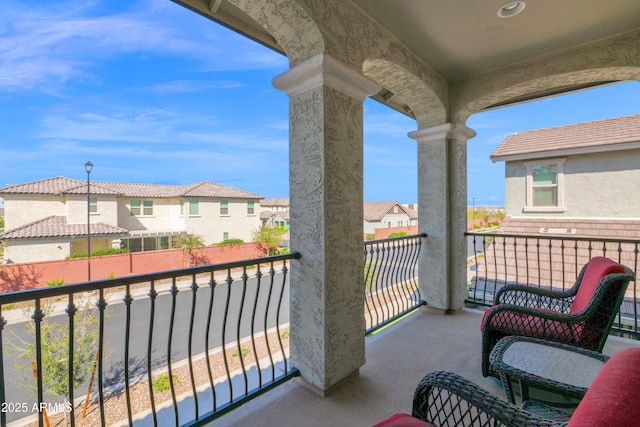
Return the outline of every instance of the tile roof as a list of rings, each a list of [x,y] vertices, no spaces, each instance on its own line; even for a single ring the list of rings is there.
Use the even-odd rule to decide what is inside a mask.
[[[190,185],[175,185],[155,184],[110,182],[96,181],[91,183],[91,194],[98,195],[110,195],[124,197],[159,198],[176,197],[188,197],[262,199],[261,195],[208,181],[204,181]],[[0,194],[46,194],[51,195],[74,194],[86,194],[86,181],[73,180],[65,177],[56,177],[22,184],[9,184],[0,190]]]
[[[59,216],[50,216],[0,234],[0,240],[19,239],[58,238],[79,237],[87,235],[87,224],[68,224],[65,217]],[[91,236],[111,236],[128,235],[129,231],[122,228],[101,223],[91,224]]]
[[[490,154],[490,158],[494,161],[508,160],[504,157],[519,155],[532,158],[553,155],[553,152],[575,149],[613,149],[622,144],[640,142],[640,114],[603,120],[594,121],[516,133],[510,135]]]
[[[289,198],[281,197],[277,197],[273,198],[266,198],[260,201],[261,206],[266,207],[276,206],[287,207],[289,206]]]
[[[624,239],[640,239],[640,220],[606,219],[594,219],[528,218],[520,218],[506,217],[496,232],[507,234],[520,234],[533,235],[542,237],[549,236],[580,237],[596,238],[603,239],[608,238],[615,239],[619,238]]]
[[[384,201],[380,202],[363,202],[363,209],[364,219],[367,221],[380,221],[386,214],[391,213],[393,207],[398,206],[402,212],[408,215],[412,219],[417,219],[419,215],[415,211],[402,205],[396,201]]]

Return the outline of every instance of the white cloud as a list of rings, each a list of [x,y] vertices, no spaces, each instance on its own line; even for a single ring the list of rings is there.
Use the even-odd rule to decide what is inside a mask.
[[[175,4],[162,7],[156,2],[152,2],[154,14],[137,4],[129,5],[130,9],[122,11],[100,12],[111,5],[107,0],[102,4],[84,3],[79,7],[68,9],[61,7],[66,3],[53,1],[47,4],[47,8],[37,8],[26,2],[15,4],[5,11],[5,16],[0,24],[0,87],[9,90],[31,89],[52,84],[64,83],[70,80],[90,79],[106,61],[128,55],[171,57],[183,58],[204,71],[284,67],[287,59],[274,52],[268,51],[249,40],[238,35],[230,34],[228,30]],[[178,23],[186,18],[194,21],[185,32]],[[144,10],[136,11],[135,6]]]

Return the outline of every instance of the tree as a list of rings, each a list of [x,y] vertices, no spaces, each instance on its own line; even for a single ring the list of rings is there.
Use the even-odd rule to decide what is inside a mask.
[[[187,266],[190,267],[192,258],[194,258],[194,251],[205,246],[203,239],[199,236],[191,234],[184,236],[180,236],[177,241],[177,245],[187,254]]]
[[[52,310],[51,306],[44,306],[43,311],[45,316],[40,325],[41,337],[42,383],[46,394],[64,397],[66,407],[70,407],[74,403],[69,401],[69,328],[66,322],[61,323],[49,318]],[[91,304],[87,303],[76,312],[74,319],[73,384],[74,389],[80,387],[86,380],[93,368],[93,363],[98,347],[98,331],[97,319]],[[15,351],[16,355],[15,361],[17,369],[23,372],[17,384],[26,387],[34,396],[38,393],[33,377],[31,362],[36,360],[36,346],[35,341],[28,341],[13,333],[13,339],[8,342],[10,351]],[[27,323],[26,328],[29,337],[35,337],[36,326],[33,319]],[[67,411],[65,411],[65,425],[67,421]]]
[[[263,244],[267,249],[269,255],[273,255],[277,254],[281,245],[282,241],[282,236],[288,232],[284,227],[274,227],[263,225],[257,230],[252,233],[254,242]]]

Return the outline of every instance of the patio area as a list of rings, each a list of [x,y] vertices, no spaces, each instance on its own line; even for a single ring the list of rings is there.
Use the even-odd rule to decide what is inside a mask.
[[[480,362],[481,336],[479,327],[483,312],[479,310],[464,309],[451,315],[445,315],[422,308],[407,317],[366,339],[366,364],[360,368],[359,375],[347,379],[337,386],[328,397],[321,397],[301,384],[299,379],[295,379],[257,398],[234,411],[209,424],[213,427],[259,425],[264,427],[277,426],[369,426],[397,412],[410,412],[413,393],[418,382],[426,373],[439,370],[454,371],[505,400],[505,396],[498,379],[482,377]],[[603,352],[610,355],[623,348],[633,346],[640,347],[640,343],[621,338],[610,336]]]

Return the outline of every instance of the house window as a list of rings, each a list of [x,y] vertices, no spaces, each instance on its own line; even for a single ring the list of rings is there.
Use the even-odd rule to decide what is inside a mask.
[[[526,162],[527,176],[526,202],[525,211],[536,212],[562,212],[566,210],[564,206],[563,170],[563,166],[566,159],[553,159],[542,162]]]
[[[220,204],[220,215],[228,215],[229,213],[228,201],[221,201]]]
[[[223,235],[223,240],[229,240],[229,232],[224,232]]]
[[[130,200],[130,206],[131,214],[137,216],[149,216],[153,215],[153,200]]]
[[[98,211],[97,202],[97,198],[90,198],[89,203],[89,212],[92,213],[97,213]]]
[[[199,215],[199,201],[197,200],[190,200],[189,203],[189,216],[195,216]]]
[[[247,215],[253,215],[255,214],[254,205],[254,201],[248,201],[247,204]]]
[[[182,216],[184,216],[184,202],[185,204],[184,200],[181,200],[180,203],[180,211],[179,215]]]

